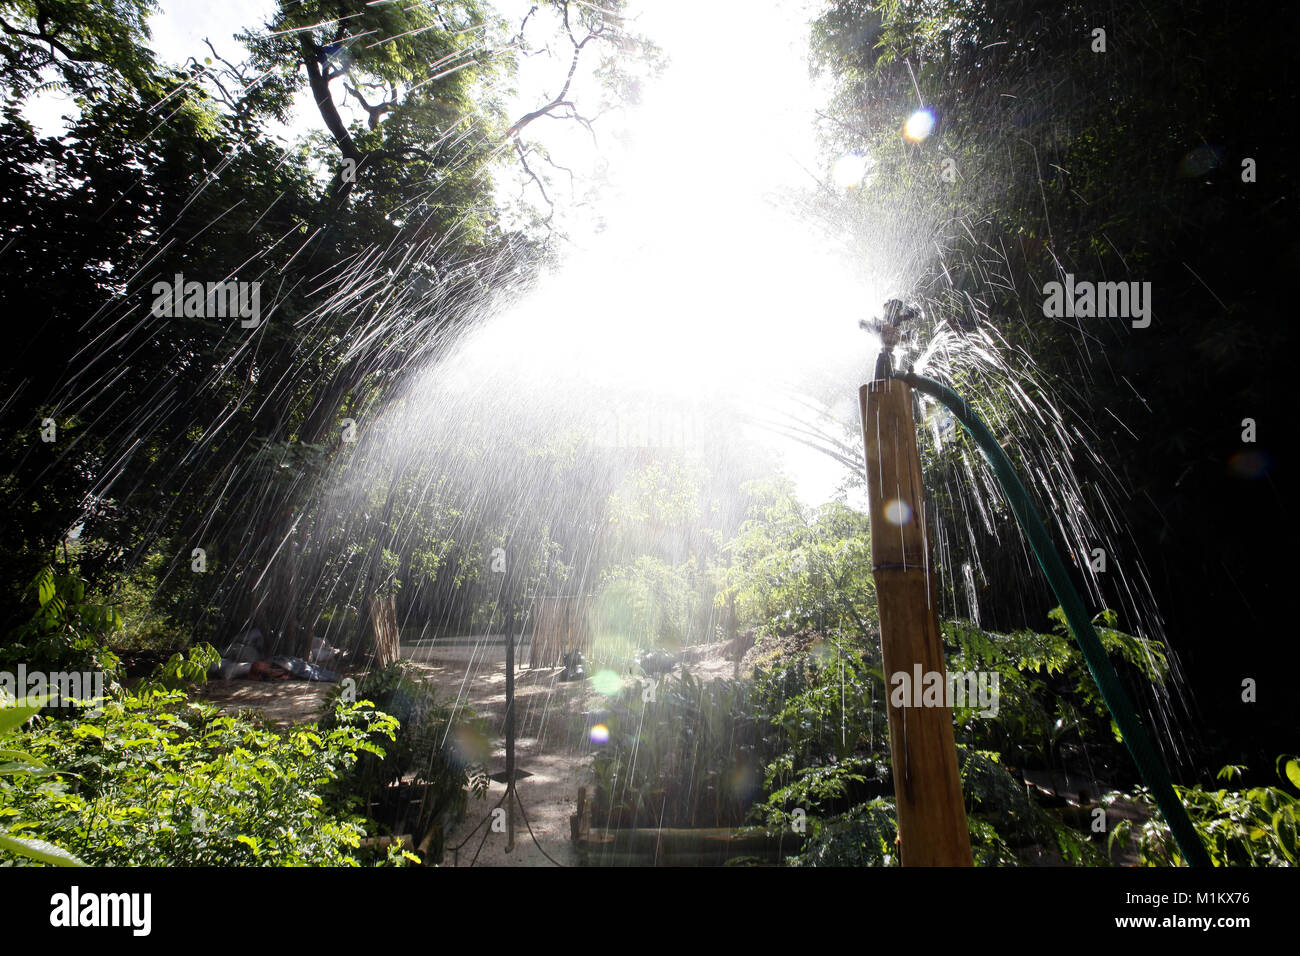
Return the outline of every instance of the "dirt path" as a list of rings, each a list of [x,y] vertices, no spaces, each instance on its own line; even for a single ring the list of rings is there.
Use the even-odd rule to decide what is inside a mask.
[[[516,765],[530,776],[520,778],[516,788],[524,809],[516,818],[515,847],[507,853],[507,833],[492,831],[490,822],[480,825],[505,794],[505,783],[493,781],[485,800],[472,800],[465,820],[447,833],[444,866],[529,866],[576,865],[568,821],[575,808],[578,787],[587,781],[591,757],[582,715],[586,699],[585,682],[560,683],[561,668],[516,671]],[[504,776],[505,666],[503,660],[442,660],[426,658],[415,665],[438,690],[439,699],[455,696],[487,720],[495,745],[489,761],[489,772]],[[464,843],[458,853],[452,849]]]
[[[270,682],[241,679],[231,680],[210,679],[197,689],[196,696],[224,712],[232,715],[244,710],[253,710],[272,723],[283,726],[317,720],[324,714],[326,697],[337,686],[332,683],[300,681],[286,681]]]

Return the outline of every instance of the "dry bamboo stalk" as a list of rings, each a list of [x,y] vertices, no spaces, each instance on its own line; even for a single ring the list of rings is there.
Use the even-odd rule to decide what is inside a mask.
[[[883,668],[887,681],[895,674],[913,675],[918,664],[922,673],[946,673],[936,609],[937,594],[928,557],[923,488],[909,385],[896,380],[878,380],[861,387],[860,398],[867,469],[872,561],[880,615]],[[971,866],[972,860],[955,748],[951,711],[946,702],[935,706],[895,706],[889,693],[888,716],[901,857],[904,866]]]

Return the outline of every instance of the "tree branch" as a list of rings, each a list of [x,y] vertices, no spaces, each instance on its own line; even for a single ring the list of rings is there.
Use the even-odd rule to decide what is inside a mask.
[[[346,91],[355,98],[367,113],[369,118],[368,122],[369,128],[373,130],[378,127],[381,117],[395,108],[396,88],[393,89],[394,98],[372,106],[365,99],[357,87],[350,84],[345,84]]]
[[[0,29],[13,36],[17,36],[38,41],[47,44],[50,48],[51,62],[57,62],[56,52],[61,54],[67,59],[75,62],[107,64],[102,54],[92,51],[75,51],[52,35],[48,34],[42,22],[38,23],[38,32],[31,32],[11,25],[0,18]]]
[[[323,73],[320,57],[321,48],[307,36],[300,39],[305,65],[311,90],[321,116],[345,159],[351,159],[359,165],[364,161],[365,155],[356,145],[342,120],[329,88],[329,81]]]
[[[568,71],[561,90],[549,103],[520,117],[506,132],[506,138],[516,137],[527,125],[559,108],[567,106],[573,111],[573,117],[581,120],[572,102],[568,101],[568,94],[577,70],[583,49],[591,40],[600,38],[603,34],[603,24],[589,29],[587,35],[579,42],[574,35],[569,20],[568,3],[563,4],[563,21],[565,30],[573,47],[573,51]]]

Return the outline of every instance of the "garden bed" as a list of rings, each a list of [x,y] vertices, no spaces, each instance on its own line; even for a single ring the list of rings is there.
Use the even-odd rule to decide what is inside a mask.
[[[781,865],[787,857],[799,853],[803,847],[803,836],[795,833],[774,834],[755,828],[663,828],[590,829],[575,842],[579,861],[586,866],[721,866],[742,861],[762,865]]]

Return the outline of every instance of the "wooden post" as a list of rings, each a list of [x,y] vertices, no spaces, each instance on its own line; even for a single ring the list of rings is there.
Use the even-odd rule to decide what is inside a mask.
[[[972,859],[956,755],[951,711],[945,698],[939,706],[915,706],[911,694],[903,707],[894,706],[893,674],[906,674],[909,684],[922,674],[947,674],[935,603],[937,598],[928,553],[924,495],[909,385],[897,380],[876,380],[859,389],[866,459],[873,572],[877,591],[899,837],[901,863],[905,866],[972,866]]]

